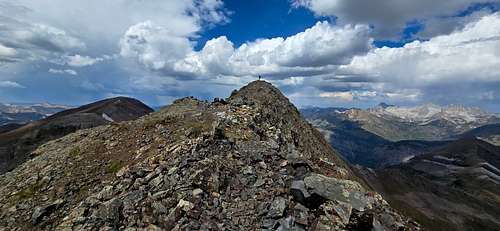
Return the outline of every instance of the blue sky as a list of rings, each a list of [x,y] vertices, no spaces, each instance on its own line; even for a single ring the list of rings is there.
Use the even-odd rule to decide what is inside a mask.
[[[277,86],[298,106],[321,106],[368,107],[383,101],[400,105],[412,105],[430,102],[438,104],[462,104],[479,106],[491,111],[500,111],[500,16],[498,12],[499,1],[470,0],[439,2],[428,0],[375,0],[368,2],[361,0],[258,0],[251,1],[191,0],[182,1],[166,0],[131,1],[111,0],[104,2],[96,0],[80,1],[50,0],[0,0],[0,102],[48,102],[77,105],[120,95],[135,97],[153,106],[167,104],[177,98],[191,95],[203,99],[228,96],[231,91],[242,86],[260,75]]]
[[[329,17],[315,17],[314,13],[304,8],[298,8],[292,9],[288,0],[264,0],[242,1],[232,0],[225,2],[225,7],[230,13],[230,23],[223,24],[206,30],[202,32],[202,38],[198,40],[198,48],[203,46],[207,40],[221,36],[227,36],[236,46],[240,46],[241,44],[261,38],[286,37],[294,35],[314,25],[319,20],[329,20]]]

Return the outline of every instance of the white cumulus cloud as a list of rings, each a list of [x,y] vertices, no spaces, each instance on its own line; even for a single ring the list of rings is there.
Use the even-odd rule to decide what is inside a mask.
[[[374,49],[367,54],[355,57],[350,64],[342,66],[341,70],[346,73],[366,75],[374,80],[394,83],[403,86],[424,86],[440,82],[461,81],[475,81],[484,82],[500,80],[500,24],[500,13],[483,16],[480,20],[470,23],[462,30],[446,35],[435,37],[427,41],[416,41],[399,48],[380,48]]]
[[[24,86],[16,82],[12,81],[0,81],[0,87],[11,88],[25,88]]]
[[[163,72],[172,75],[199,77],[217,76],[221,75],[230,76],[267,75],[277,76],[283,78],[293,75],[312,75],[334,69],[337,65],[348,64],[353,56],[366,53],[371,48],[370,27],[363,25],[346,25],[342,27],[334,26],[327,22],[320,22],[305,31],[286,38],[280,38],[260,39],[253,42],[245,43],[236,49],[233,43],[224,36],[209,40],[200,51],[193,51],[193,45],[187,38],[177,36],[168,29],[154,25],[150,21],[131,26],[120,42],[122,56],[135,58],[141,64],[150,69]]]
[[[0,57],[10,57],[15,55],[16,54],[16,50],[12,48],[8,47],[5,46],[0,43]]]
[[[177,34],[169,28],[158,25],[150,21],[144,21],[146,22],[139,23],[130,27],[120,41],[120,45],[121,49],[120,54],[125,57],[129,57],[137,59],[137,61],[152,70],[172,70],[174,63],[181,59],[185,58],[188,53],[191,52],[193,44],[189,40],[187,37]]]
[[[498,0],[458,0],[445,1],[425,0],[368,0],[291,0],[292,4],[296,7],[305,7],[309,9],[319,16],[337,16],[340,23],[358,23],[374,25],[378,37],[383,39],[392,38],[399,38],[400,34],[407,24],[416,21],[422,21],[431,20],[437,18],[444,18],[456,15],[458,12],[466,10],[472,4],[495,2],[498,3]],[[457,17],[455,23],[461,23]]]
[[[354,97],[352,93],[350,92],[323,92],[325,93],[320,93],[320,95],[319,96],[323,98],[331,98],[342,101],[353,101],[354,99]]]
[[[81,67],[93,65],[99,62],[101,62],[105,60],[108,56],[107,56],[104,58],[98,57],[94,58],[89,56],[84,56],[77,54],[75,55],[70,55],[65,57],[67,65],[74,67]]]
[[[68,65],[75,67],[89,66],[105,59],[104,54],[116,54],[120,52],[117,44],[125,31],[140,22],[150,21],[178,37],[185,39],[197,37],[204,26],[229,22],[221,0],[188,0],[184,1],[168,0],[150,0],[146,1],[136,0],[125,1],[121,0],[102,1],[98,0],[75,1],[57,0],[39,0],[35,1],[27,0],[0,0],[0,43],[17,50],[18,61],[46,61],[54,63],[61,62],[61,57],[68,56]]]
[[[49,71],[49,73],[56,74],[63,74],[74,75],[78,75],[78,74],[75,70],[69,69],[63,69],[65,70],[58,69],[54,69],[50,68]]]

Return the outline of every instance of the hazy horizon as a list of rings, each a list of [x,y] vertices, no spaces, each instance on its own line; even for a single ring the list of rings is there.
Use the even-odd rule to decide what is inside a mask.
[[[393,104],[387,103],[392,106],[401,107],[413,107],[422,106],[428,104],[433,104],[440,107],[455,106],[476,107],[486,112],[494,113],[496,114],[500,113],[500,107],[497,111],[493,110],[489,110],[480,106],[476,105],[452,104],[439,104],[431,102],[424,102],[419,104]],[[345,108],[352,109],[350,108],[366,109],[373,108],[377,106],[382,103],[386,103],[387,102],[380,102],[375,104],[367,105],[361,105],[363,106],[355,105],[326,105],[322,106],[314,105],[307,105],[297,106],[300,110],[304,109],[315,108]],[[75,108],[80,106],[109,98],[103,98],[101,99],[97,99],[94,101],[85,102],[81,104],[72,104],[74,105],[66,104],[54,103],[45,101],[43,102],[0,102],[0,104],[8,104],[24,106],[28,106],[38,104],[42,104],[46,103],[57,106],[62,106],[71,107]],[[162,105],[152,105],[145,103],[145,104],[154,109],[170,105],[171,101],[170,103]],[[212,101],[213,98],[209,99],[198,99],[203,100]],[[189,97],[188,95],[183,97]],[[182,96],[178,99],[183,98]]]

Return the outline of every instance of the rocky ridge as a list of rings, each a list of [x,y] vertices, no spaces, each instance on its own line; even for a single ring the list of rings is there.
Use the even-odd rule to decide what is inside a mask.
[[[190,230],[418,230],[419,226],[392,209],[379,194],[368,190],[345,163],[329,146],[320,133],[304,120],[296,108],[273,86],[263,81],[256,81],[235,92],[227,99],[209,103],[190,98],[180,99],[160,111],[136,120],[81,130],[43,145],[33,153],[37,156],[0,178],[0,229],[13,230]]]
[[[479,127],[475,129],[469,131],[457,137],[460,138],[475,137],[481,140],[488,142],[493,145],[500,146],[500,123],[496,124],[491,124]]]

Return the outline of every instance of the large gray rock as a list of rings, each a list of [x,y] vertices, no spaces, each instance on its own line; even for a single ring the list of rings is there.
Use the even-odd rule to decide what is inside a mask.
[[[287,206],[287,201],[286,199],[281,197],[278,197],[274,199],[269,209],[268,216],[269,217],[275,218],[282,217]]]
[[[112,226],[117,227],[120,221],[121,212],[123,205],[123,204],[122,200],[115,198],[111,200],[102,204],[98,212],[99,217],[105,221],[108,224]]]
[[[353,181],[327,177],[322,175],[313,173],[305,177],[304,180],[305,185],[309,192],[309,193],[318,195],[326,199],[333,201],[338,201],[348,203],[354,208],[358,210],[363,210],[368,207],[371,207],[375,199],[366,195],[367,193],[365,189],[357,182]]]
[[[47,205],[43,206],[36,207],[33,211],[31,218],[31,220],[32,224],[36,224],[40,222],[43,218],[44,217],[48,215],[55,209],[64,202],[62,199],[59,199]]]
[[[304,181],[300,180],[296,180],[294,181],[293,181],[290,188],[290,192],[297,201],[303,204],[305,204],[307,199],[311,196],[309,192],[307,190]]]

